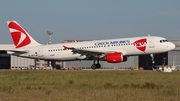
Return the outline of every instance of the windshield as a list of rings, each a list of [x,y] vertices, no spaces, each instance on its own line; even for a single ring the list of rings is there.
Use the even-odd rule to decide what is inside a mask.
[[[168,40],[164,39],[159,41],[161,42],[160,43],[168,42]]]

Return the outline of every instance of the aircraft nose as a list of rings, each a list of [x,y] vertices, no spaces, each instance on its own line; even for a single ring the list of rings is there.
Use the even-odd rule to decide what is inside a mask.
[[[170,50],[173,50],[175,48],[175,44],[170,42],[169,42],[168,46]]]

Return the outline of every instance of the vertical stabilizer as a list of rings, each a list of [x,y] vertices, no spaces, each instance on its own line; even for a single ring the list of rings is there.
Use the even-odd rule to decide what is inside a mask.
[[[28,47],[40,45],[40,44],[33,39],[16,21],[7,21],[7,24],[11,34],[13,42],[14,42],[15,48],[19,48]]]

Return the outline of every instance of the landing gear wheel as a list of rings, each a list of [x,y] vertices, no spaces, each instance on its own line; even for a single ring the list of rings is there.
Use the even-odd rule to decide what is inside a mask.
[[[101,66],[98,62],[98,64],[96,64],[96,68],[101,68]]]
[[[91,65],[91,67],[94,71],[96,68],[96,64],[92,64],[94,65]]]

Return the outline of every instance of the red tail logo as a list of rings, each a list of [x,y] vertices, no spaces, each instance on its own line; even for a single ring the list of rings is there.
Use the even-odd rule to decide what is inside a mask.
[[[8,26],[10,30],[13,41],[16,48],[19,48],[27,45],[30,44],[31,40],[30,39],[28,36],[28,35],[24,29],[19,25],[15,22],[10,22],[8,25]]]
[[[136,41],[133,43],[135,47],[139,50],[143,52],[146,50],[146,46],[147,40],[145,37],[144,39],[140,39]]]

